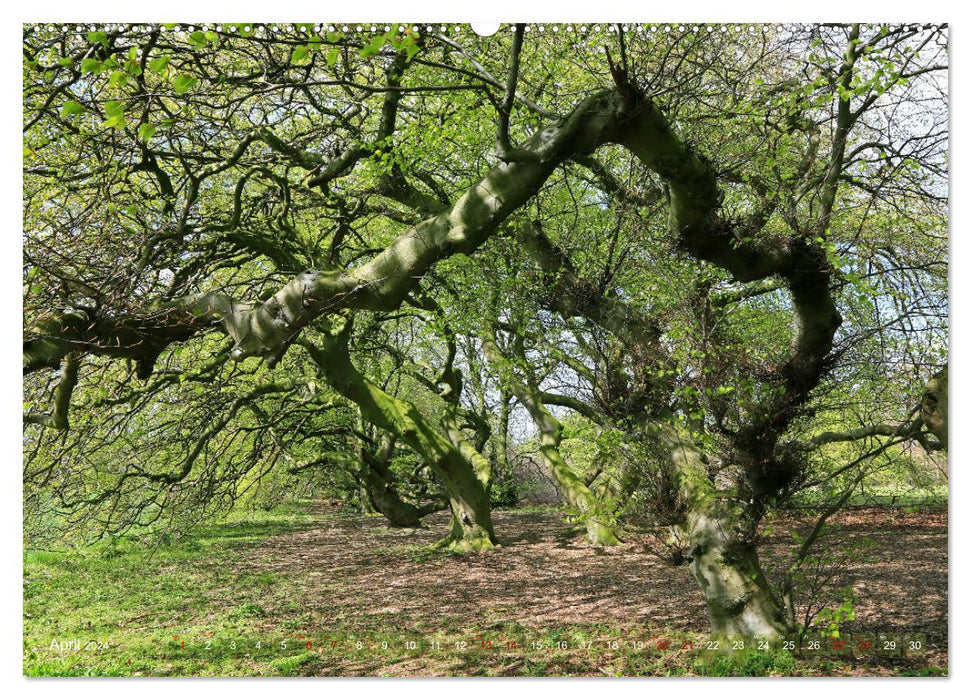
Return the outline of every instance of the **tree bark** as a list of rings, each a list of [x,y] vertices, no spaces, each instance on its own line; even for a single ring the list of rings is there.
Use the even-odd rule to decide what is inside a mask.
[[[547,467],[551,472],[567,504],[579,513],[579,517],[586,530],[588,542],[593,545],[617,545],[620,541],[613,527],[607,523],[602,504],[564,459],[559,449],[562,439],[563,426],[549,411],[540,399],[541,393],[538,388],[517,377],[508,360],[500,352],[491,336],[493,331],[489,329],[482,334],[481,342],[485,356],[499,368],[504,382],[530,414],[540,433],[540,451]]]
[[[777,637],[785,631],[781,607],[766,579],[760,565],[756,547],[751,540],[734,534],[741,518],[728,509],[712,508],[691,510],[687,527],[690,545],[690,571],[701,587],[708,609],[712,632],[719,634],[741,635],[746,637],[771,638]]]
[[[436,263],[458,253],[470,254],[480,247],[512,213],[521,208],[541,187],[562,161],[617,140],[621,132],[629,128],[628,106],[615,90],[604,90],[581,101],[567,118],[538,130],[518,152],[532,157],[498,164],[448,208],[409,229],[369,261],[354,269],[305,270],[263,303],[245,303],[214,291],[146,310],[140,314],[97,319],[78,311],[56,313],[35,327],[23,344],[24,373],[58,365],[65,354],[74,350],[101,356],[130,357],[144,362],[147,377],[158,355],[171,343],[183,341],[202,330],[218,324],[236,341],[232,356],[236,360],[254,356],[266,357],[271,367],[277,363],[297,335],[319,316],[344,309],[395,310]]]
[[[494,448],[494,459],[505,478],[512,478],[511,467],[509,459],[509,451],[508,438],[510,411],[510,398],[508,390],[503,388],[500,393],[500,412]]]
[[[368,422],[391,433],[425,459],[441,480],[447,494],[452,512],[450,535],[438,544],[457,552],[481,551],[491,549],[497,544],[491,514],[488,493],[488,483],[483,481],[463,455],[451,442],[430,424],[412,404],[389,395],[362,375],[351,362],[347,344],[350,328],[349,322],[337,336],[325,335],[321,346],[303,343],[331,386],[340,394],[357,405]]]
[[[687,439],[670,426],[658,426],[662,441],[678,474],[680,487],[686,504],[684,520],[675,527],[677,540],[683,544],[691,572],[702,589],[714,633],[774,639],[785,631],[782,606],[772,591],[759,562],[755,540],[758,516],[747,509],[747,504],[740,502],[734,490],[718,490],[709,476],[701,452]]]
[[[934,374],[926,384],[920,407],[920,414],[922,422],[937,439],[944,450],[948,450],[948,367]]]
[[[425,507],[419,507],[402,499],[395,486],[396,479],[388,466],[394,449],[395,438],[386,432],[381,438],[376,449],[372,454],[363,443],[360,454],[362,465],[358,475],[374,509],[388,520],[392,527],[401,527],[416,528],[421,526],[421,518],[439,508],[438,504],[431,504]]]

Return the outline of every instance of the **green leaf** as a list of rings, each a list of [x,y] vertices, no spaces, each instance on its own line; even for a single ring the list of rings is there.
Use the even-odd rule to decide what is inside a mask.
[[[309,47],[305,45],[295,47],[291,57],[291,63],[296,64],[301,64],[309,61],[309,55],[310,51]]]
[[[129,81],[129,74],[123,71],[114,71],[109,80],[109,87],[123,87]]]
[[[60,111],[61,117],[68,117],[77,114],[82,113],[84,110],[83,106],[79,103],[70,99],[69,101],[65,102]]]
[[[139,126],[138,135],[139,139],[144,142],[148,142],[152,137],[156,131],[156,126],[148,122],[144,122]]]
[[[359,53],[362,58],[368,58],[371,56],[379,54],[380,50],[388,40],[384,35],[379,35],[372,38],[369,44],[362,48]]]
[[[161,74],[166,68],[171,59],[171,56],[164,55],[155,58],[148,62],[148,69],[155,73]]]
[[[120,130],[124,129],[127,124],[127,120],[125,119],[124,115],[120,115],[111,117],[104,122],[104,126],[109,128],[113,128],[120,131]]]
[[[406,52],[407,60],[410,61],[419,50],[419,48],[413,36],[409,34],[405,36],[401,43]]]
[[[122,102],[116,101],[109,101],[105,106],[105,112],[108,118],[104,123],[105,127],[121,130],[127,125],[127,121],[124,115],[124,106]]]
[[[81,68],[82,73],[97,73],[101,71],[102,67],[101,61],[91,58],[87,58],[82,61]]]
[[[183,94],[189,91],[198,83],[198,79],[194,77],[185,75],[180,75],[175,80],[173,84],[173,88],[176,94]]]
[[[107,36],[105,32],[99,31],[94,31],[87,34],[88,41],[92,44],[99,43],[106,46],[108,45]]]
[[[329,67],[333,67],[335,64],[339,55],[339,50],[335,48],[328,51],[325,56],[326,62]]]
[[[196,47],[201,48],[206,46],[207,42],[205,33],[201,31],[194,31],[189,35],[189,39],[192,44]]]

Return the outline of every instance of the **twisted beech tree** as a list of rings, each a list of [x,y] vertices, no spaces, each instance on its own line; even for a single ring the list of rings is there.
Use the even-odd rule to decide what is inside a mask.
[[[96,31],[70,26],[24,28],[26,482],[36,511],[95,514],[106,530],[150,522],[194,499],[203,505],[232,500],[288,464],[287,473],[326,475],[355,455],[374,505],[400,524],[414,524],[435,505],[403,502],[387,465],[398,447],[417,457],[452,509],[451,531],[444,544],[464,552],[497,544],[489,506],[498,452],[504,462],[509,396],[525,406],[541,433],[544,457],[596,543],[617,541],[592,491],[559,454],[562,427],[549,405],[585,414],[640,458],[630,467],[667,486],[654,505],[675,561],[687,563],[701,587],[716,631],[773,636],[794,623],[791,585],[772,586],[759,564],[757,526],[765,514],[802,490],[862,479],[875,455],[913,441],[932,451],[946,446],[946,373],[937,375],[922,400],[919,383],[946,364],[946,28],[937,26],[820,26],[647,28],[600,27],[527,34],[523,26],[488,39],[459,32],[403,26],[323,29],[312,25],[122,26]],[[826,449],[846,443],[859,450],[852,459]],[[529,370],[532,360],[554,368],[544,379]]]

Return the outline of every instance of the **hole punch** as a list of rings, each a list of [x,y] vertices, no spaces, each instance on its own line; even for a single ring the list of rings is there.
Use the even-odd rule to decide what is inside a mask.
[[[497,33],[501,27],[501,23],[471,23],[471,27],[474,33],[482,37],[488,37]]]

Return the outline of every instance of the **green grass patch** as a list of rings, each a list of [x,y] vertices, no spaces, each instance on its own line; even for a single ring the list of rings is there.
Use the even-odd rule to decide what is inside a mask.
[[[791,676],[796,667],[796,660],[788,651],[768,652],[750,650],[739,654],[728,654],[700,661],[695,664],[694,670],[698,675],[714,677],[751,677],[774,676]]]
[[[65,552],[29,550],[24,553],[24,610],[23,669],[28,676],[259,676],[263,675],[664,676],[747,676],[841,674],[852,671],[852,661],[793,657],[784,653],[753,653],[707,658],[697,652],[704,634],[659,628],[631,620],[613,624],[562,624],[541,629],[518,623],[516,606],[502,605],[482,609],[475,619],[423,616],[420,609],[369,613],[367,591],[361,591],[355,605],[329,606],[326,587],[343,585],[339,577],[315,571],[312,585],[284,570],[240,566],[263,556],[258,544],[267,537],[300,531],[333,516],[313,515],[306,509],[287,508],[277,512],[249,512],[156,546],[130,538]],[[389,565],[404,560],[433,568],[455,554],[422,546],[375,547],[370,554],[389,557]],[[916,658],[898,675],[944,675],[946,670],[924,666]]]
[[[269,586],[278,595],[286,593],[273,574],[237,575],[233,567],[256,542],[271,536],[304,529],[322,518],[308,513],[305,503],[267,511],[246,511],[215,524],[205,525],[164,545],[125,538],[64,552],[26,550],[24,554],[24,674],[33,676],[252,675],[274,671],[269,658],[262,661],[228,656],[207,658],[169,653],[174,636],[237,636],[256,633],[266,615],[264,595]]]

